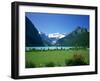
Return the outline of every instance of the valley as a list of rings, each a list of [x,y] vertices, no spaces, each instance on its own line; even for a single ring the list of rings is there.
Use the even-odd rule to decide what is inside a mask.
[[[26,17],[26,28],[25,32],[26,30],[25,41],[26,39],[25,46],[25,67],[28,68],[33,68],[46,67],[50,67],[71,66],[88,65],[89,65],[89,32],[85,27],[81,27],[79,26],[75,27],[75,29],[70,32],[66,32],[62,33],[58,32],[52,33],[48,33],[48,34],[44,32],[38,30],[34,24]]]

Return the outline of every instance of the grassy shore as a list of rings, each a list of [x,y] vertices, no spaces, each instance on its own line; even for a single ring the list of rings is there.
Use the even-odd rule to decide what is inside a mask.
[[[56,67],[60,66],[58,67],[63,66],[67,66],[82,65],[88,65],[89,63],[89,49],[77,49],[79,50],[73,49],[67,49],[65,50],[35,50],[31,51],[33,50],[29,51],[26,51],[25,58],[25,60],[26,68],[30,68],[41,67]],[[81,63],[82,62],[84,63]]]

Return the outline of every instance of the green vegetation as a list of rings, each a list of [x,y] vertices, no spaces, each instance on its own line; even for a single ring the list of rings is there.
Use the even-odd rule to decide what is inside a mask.
[[[78,46],[89,47],[89,32],[82,32],[84,33],[74,34],[72,33],[63,38],[58,40],[56,44],[56,45],[61,46]]]
[[[26,61],[26,66],[24,67],[29,68],[35,68],[36,67],[34,63],[30,61],[31,62]]]
[[[87,65],[87,64],[84,59],[86,59],[82,56],[84,55],[78,54],[74,54],[72,58],[68,60],[65,61],[66,65],[66,66],[70,66],[83,65]]]
[[[52,62],[48,63],[47,62],[46,67],[54,67],[56,65]]]
[[[73,31],[71,32],[66,36],[65,37],[58,40],[55,45],[60,46],[78,46],[81,47],[79,46],[84,47],[89,47],[89,33],[86,28],[78,27]]]
[[[58,67],[63,66],[68,66],[83,65],[88,65],[89,63],[89,49],[80,48],[78,49],[65,49],[67,50],[63,49],[57,50],[58,49],[54,50],[49,50],[51,49],[47,50],[35,50],[31,51],[33,50],[29,51],[26,51],[25,59],[26,63],[24,64],[26,64],[26,68],[30,68],[41,67],[56,67],[60,66]]]

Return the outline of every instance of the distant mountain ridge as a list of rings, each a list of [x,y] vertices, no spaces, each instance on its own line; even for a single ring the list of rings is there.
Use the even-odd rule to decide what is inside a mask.
[[[78,34],[86,32],[88,32],[86,28],[83,28],[79,26],[71,33],[74,34]]]
[[[41,32],[39,32],[40,35],[45,46],[51,46],[52,44],[51,45],[52,41],[45,33]]]
[[[52,34],[48,34],[48,36],[52,41],[53,46],[57,41],[58,40],[66,36],[66,34],[58,33],[50,33]]]
[[[82,46],[89,47],[89,33],[87,29],[86,28],[78,27],[73,31],[68,34],[64,33],[63,34],[61,33],[54,33],[48,34],[48,35],[42,32],[39,32],[36,28],[34,24],[27,18],[29,17],[25,17],[26,21],[25,26],[26,24],[26,30],[25,28],[26,33],[25,38],[26,39],[25,42],[26,47],[42,46]]]
[[[86,28],[78,27],[76,29],[69,34],[63,38],[58,40],[56,44],[58,46],[82,46],[89,47],[89,33]]]

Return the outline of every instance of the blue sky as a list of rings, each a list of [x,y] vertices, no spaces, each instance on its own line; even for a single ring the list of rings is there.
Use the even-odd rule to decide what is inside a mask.
[[[40,13],[26,12],[25,15],[26,16],[30,19],[33,24],[34,24],[38,31],[43,32],[47,34],[54,33],[68,33],[74,30],[76,30],[74,29],[78,26],[87,28],[89,31],[89,16],[87,15],[79,15],[65,14],[56,14],[44,13]]]

